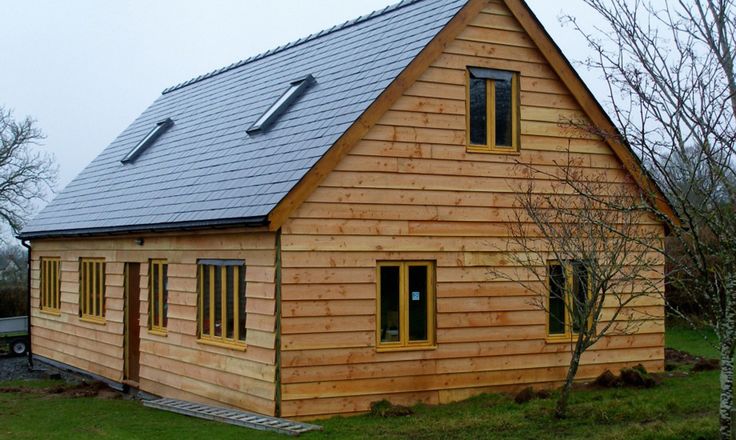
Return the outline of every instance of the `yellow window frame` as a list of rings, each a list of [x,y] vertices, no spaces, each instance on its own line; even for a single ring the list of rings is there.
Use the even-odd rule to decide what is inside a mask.
[[[168,297],[164,295],[164,291],[167,290],[167,277],[164,276],[164,267],[168,265],[167,260],[163,259],[149,259],[148,280],[148,290],[149,310],[148,329],[149,333],[165,336],[167,333],[167,328],[164,322],[166,311],[164,300]],[[155,310],[156,303],[154,295],[158,296],[158,310]],[[158,272],[158,279],[155,280],[154,273]],[[159,270],[154,271],[155,267]]]
[[[377,293],[376,308],[376,347],[378,351],[403,350],[415,350],[432,349],[436,347],[436,328],[435,324],[436,318],[436,277],[435,270],[436,264],[432,261],[383,261],[377,263],[376,282]],[[381,342],[381,271],[381,267],[399,267],[399,332],[400,336],[398,342]],[[409,341],[409,286],[408,275],[410,267],[427,267],[427,334],[427,341]]]
[[[105,306],[106,264],[104,258],[79,258],[79,312],[80,320],[98,324],[105,324]]]
[[[43,313],[55,315],[60,315],[60,295],[61,273],[61,259],[58,257],[40,257],[40,284],[39,288],[40,304],[40,309]]]
[[[574,260],[561,262],[557,260],[551,260],[547,262],[547,288],[546,303],[547,315],[545,320],[547,340],[553,342],[557,341],[568,342],[579,334],[572,330],[574,303],[572,296],[574,291],[574,273],[573,266]],[[551,281],[549,275],[549,266],[562,266],[565,279],[564,295],[565,307],[565,320],[564,325],[565,333],[550,334],[550,318],[549,314],[550,306],[549,302],[551,295]],[[592,285],[590,276],[588,276],[586,295],[589,301],[591,294]],[[589,329],[592,325],[592,317],[588,317],[587,325]]]
[[[518,154],[520,150],[520,74],[512,71],[512,90],[511,94],[512,128],[512,146],[498,146],[495,144],[496,140],[496,112],[495,89],[496,81],[491,79],[486,79],[486,144],[475,144],[471,143],[470,112],[470,93],[471,77],[470,70],[466,68],[466,143],[468,152],[483,153],[510,154]]]
[[[247,316],[240,316],[240,279],[242,275],[244,286],[246,269],[244,262],[236,264],[209,264],[205,262],[198,262],[198,342],[225,348],[243,350],[247,348],[246,342],[240,339],[240,321],[245,320]],[[242,271],[242,274],[233,273],[233,338],[227,338],[227,328],[221,328],[219,337],[215,335],[215,277],[219,276],[221,290],[220,294],[221,302],[220,313],[221,324],[226,326],[227,318],[227,266]],[[204,323],[204,280],[205,276],[209,277],[209,312],[208,321],[209,327],[205,332]],[[248,292],[244,291],[244,297]]]

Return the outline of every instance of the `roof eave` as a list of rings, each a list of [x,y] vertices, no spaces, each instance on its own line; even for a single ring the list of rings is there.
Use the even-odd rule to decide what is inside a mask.
[[[180,222],[106,227],[77,229],[44,231],[21,233],[16,236],[19,240],[29,240],[65,238],[100,237],[104,236],[148,233],[175,232],[209,229],[217,229],[243,227],[248,228],[269,226],[267,216],[226,219]]]

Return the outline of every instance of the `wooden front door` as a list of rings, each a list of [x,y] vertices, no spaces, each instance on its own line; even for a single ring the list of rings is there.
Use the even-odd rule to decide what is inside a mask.
[[[125,327],[124,380],[137,383],[139,379],[140,335],[140,263],[125,263],[124,276],[125,310]]]

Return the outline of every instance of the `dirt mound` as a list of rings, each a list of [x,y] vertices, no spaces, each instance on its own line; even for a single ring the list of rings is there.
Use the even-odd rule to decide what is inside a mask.
[[[391,417],[398,417],[409,416],[414,413],[412,409],[408,407],[400,405],[395,405],[387,400],[382,400],[375,402],[371,403],[371,415],[384,418]]]
[[[530,401],[534,399],[547,399],[551,397],[551,391],[543,389],[536,391],[531,387],[526,387],[520,391],[515,395],[514,400],[517,404],[522,404]]]
[[[79,383],[72,385],[61,384],[48,387],[31,387],[17,386],[0,388],[0,393],[23,393],[34,394],[61,395],[74,398],[93,397],[97,397],[107,399],[112,399],[121,397],[120,393],[112,389],[102,382],[97,381],[89,382],[83,381]]]
[[[615,375],[609,370],[606,370],[598,376],[592,384],[604,388],[609,388],[614,387],[618,385],[619,378]]]
[[[711,371],[720,369],[720,363],[718,359],[713,359],[696,356],[679,350],[667,348],[665,351],[665,357],[668,369],[672,370],[680,366],[690,366],[692,372]]]
[[[720,369],[720,360],[715,359],[700,358],[692,367],[691,371],[695,372],[706,371],[712,371]]]
[[[639,364],[633,367],[621,369],[618,377],[609,370],[605,371],[590,384],[595,387],[606,388],[624,387],[643,388],[650,388],[660,384],[657,377],[649,373],[643,365]]]
[[[700,358],[696,356],[690,354],[686,352],[675,349],[669,348],[665,348],[665,361],[670,362],[688,364],[695,364]]]
[[[522,404],[531,401],[536,395],[532,387],[526,387],[516,394],[514,399],[517,404]]]

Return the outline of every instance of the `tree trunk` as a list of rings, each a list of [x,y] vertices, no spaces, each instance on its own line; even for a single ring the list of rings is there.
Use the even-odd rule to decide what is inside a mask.
[[[733,376],[734,336],[736,333],[736,312],[733,294],[736,294],[736,280],[733,276],[729,276],[726,280],[724,289],[723,312],[718,330],[720,347],[720,405],[719,410],[720,436],[722,440],[732,440]]]
[[[720,421],[720,434],[721,440],[732,440],[731,434],[732,428],[732,422],[731,415],[733,403],[733,368],[732,341],[727,341],[721,340],[721,353],[720,360],[721,364],[720,375],[720,407],[719,411]]]
[[[565,418],[568,404],[569,397],[579,365],[582,349],[581,337],[579,338],[575,345],[563,388],[556,404],[555,415],[558,418]]]

